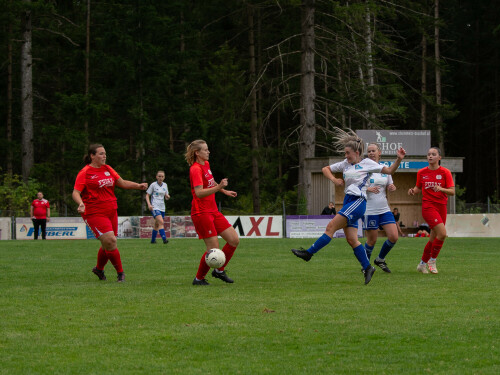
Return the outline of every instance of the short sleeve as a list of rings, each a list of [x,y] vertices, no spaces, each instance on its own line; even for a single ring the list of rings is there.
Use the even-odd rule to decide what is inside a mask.
[[[445,169],[445,180],[446,178],[445,186],[443,187],[447,188],[454,187],[454,184],[451,172],[447,169]]]
[[[193,188],[197,186],[203,186],[203,182],[202,169],[197,166],[192,166],[190,169],[190,177],[191,183]]]
[[[146,191],[147,194],[152,195],[153,191],[153,184],[155,183],[151,183],[147,190]]]
[[[50,208],[50,204],[48,200],[46,202],[46,207],[49,208]]]
[[[343,172],[345,167],[346,161],[345,159],[344,161],[332,164],[329,166],[332,173],[336,173]]]
[[[416,187],[421,188],[422,186],[422,170],[420,170],[417,172],[417,176]]]
[[[388,175],[388,184],[393,184],[394,183],[393,180],[392,176],[390,175]]]
[[[78,174],[75,182],[74,189],[79,191],[82,192],[85,188],[85,174],[86,169],[82,169]]]

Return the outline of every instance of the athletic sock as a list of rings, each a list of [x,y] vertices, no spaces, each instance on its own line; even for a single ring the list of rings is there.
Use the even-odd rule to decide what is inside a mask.
[[[97,256],[97,263],[96,268],[99,270],[104,270],[104,268],[108,261],[108,258],[106,252],[100,247]]]
[[[381,249],[378,257],[382,259],[384,259],[391,250],[395,244],[388,240],[386,240],[383,245]]]
[[[327,245],[331,240],[331,238],[325,233],[320,237],[319,237],[311,247],[306,251],[310,253],[310,254],[314,254]]]
[[[106,255],[113,265],[115,269],[118,273],[122,273],[123,269],[121,260],[120,253],[117,249],[110,251],[106,250]]]
[[[222,250],[224,252],[226,260],[223,266],[217,270],[224,271],[224,269],[232,257],[236,249],[236,247],[234,247],[226,243]]]
[[[437,258],[443,245],[444,241],[440,240],[439,240],[436,238],[433,242],[432,246],[431,255],[432,258]]]
[[[431,256],[432,244],[433,243],[429,241],[424,248],[424,251],[421,260],[425,263],[427,263],[429,260]]]
[[[152,237],[151,241],[152,243],[155,242],[157,237],[158,231],[154,230],[152,230]]]
[[[426,263],[426,261],[425,263],[422,259],[420,262],[421,265],[425,265]]]
[[[355,248],[353,248],[354,254],[360,263],[363,269],[365,269],[370,266],[370,262],[367,256],[366,250],[362,244],[361,244]]]
[[[159,233],[163,241],[167,240],[166,239],[166,236],[165,231],[163,228],[159,230]]]
[[[364,248],[365,246],[367,257],[370,260],[372,252],[373,252],[374,248],[374,246],[371,246],[366,243],[365,242]]]
[[[200,280],[204,279],[210,268],[206,263],[205,258],[205,257],[207,253],[206,251],[202,256],[200,260],[199,267],[196,276],[197,279]]]

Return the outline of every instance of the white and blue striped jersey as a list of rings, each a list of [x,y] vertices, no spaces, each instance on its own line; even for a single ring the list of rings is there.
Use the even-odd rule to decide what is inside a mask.
[[[375,186],[379,188],[379,193],[375,193],[367,191],[367,203],[365,215],[379,215],[391,211],[387,199],[387,186],[394,183],[391,175],[384,174],[380,173],[373,173],[369,178],[367,182],[367,187]]]
[[[169,195],[168,186],[164,181],[161,186],[155,180],[148,188],[146,192],[150,195],[150,199],[153,210],[159,210],[165,212],[165,195]]]
[[[345,194],[362,197],[366,199],[366,184],[369,178],[372,173],[380,173],[384,166],[377,163],[370,159],[366,158],[356,164],[351,164],[346,160],[330,165],[330,170],[334,173],[342,172],[345,186]]]

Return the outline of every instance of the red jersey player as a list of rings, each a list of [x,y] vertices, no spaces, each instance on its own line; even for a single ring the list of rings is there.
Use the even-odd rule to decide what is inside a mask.
[[[34,240],[38,239],[39,230],[41,227],[42,240],[46,240],[46,223],[50,221],[50,205],[48,200],[43,198],[43,194],[40,190],[37,194],[37,198],[32,203],[30,209],[30,213],[34,226]]]
[[[195,140],[187,147],[186,160],[190,166],[190,178],[191,192],[193,197],[192,204],[191,217],[199,238],[204,240],[207,250],[219,247],[218,234],[227,242],[222,249],[226,258],[225,264],[218,269],[213,269],[212,276],[220,279],[227,283],[233,283],[234,281],[228,277],[224,270],[234,253],[239,243],[239,237],[234,229],[224,216],[223,214],[218,211],[215,199],[215,193],[219,191],[229,196],[234,197],[238,196],[236,192],[223,189],[229,184],[227,178],[222,179],[219,184],[216,183],[210,169],[209,160],[210,152],[205,141],[201,140]],[[197,274],[193,281],[193,285],[210,285],[205,279],[210,267],[205,262],[206,251],[201,258]]]
[[[441,154],[440,148],[435,147],[431,147],[427,153],[428,167],[422,169],[417,172],[417,182],[415,187],[409,189],[408,194],[415,195],[422,191],[422,216],[429,226],[431,231],[429,240],[425,247],[420,264],[417,267],[417,271],[424,273],[432,273],[437,274],[436,259],[443,245],[443,243],[447,235],[445,226],[447,213],[447,204],[448,196],[452,196],[456,193],[451,172],[447,169],[440,166]]]
[[[101,243],[97,258],[97,264],[92,271],[101,280],[105,280],[104,267],[109,259],[118,273],[118,282],[123,282],[125,278],[116,239],[118,226],[117,199],[114,193],[115,186],[125,189],[147,190],[147,183],[137,183],[122,179],[115,170],[106,164],[106,152],[103,146],[99,144],[91,144],[84,160],[87,165],[78,173],[71,198],[78,204],[78,211],[88,226]]]

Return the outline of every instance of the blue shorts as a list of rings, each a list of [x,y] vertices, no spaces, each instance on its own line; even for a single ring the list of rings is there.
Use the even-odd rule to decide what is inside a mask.
[[[365,230],[378,230],[380,226],[382,226],[388,224],[396,224],[394,217],[394,216],[391,211],[389,211],[382,214],[376,215],[365,215],[363,223],[363,226]]]
[[[151,212],[154,218],[156,218],[156,216],[161,215],[163,219],[165,215],[165,212],[158,210],[152,210]]]
[[[347,194],[346,193],[343,203],[343,208],[337,213],[347,218],[347,227],[351,227],[358,228],[358,220],[363,217],[366,209],[366,201],[364,198]]]

